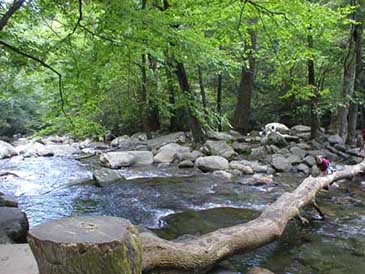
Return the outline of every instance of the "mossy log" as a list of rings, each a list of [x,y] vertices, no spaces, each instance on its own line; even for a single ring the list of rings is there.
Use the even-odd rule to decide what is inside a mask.
[[[292,192],[283,194],[272,204],[266,207],[259,217],[247,223],[226,228],[220,229],[187,242],[175,242],[164,240],[149,232],[144,232],[140,234],[143,246],[143,272],[148,273],[171,274],[179,274],[183,273],[190,274],[202,274],[208,272],[215,264],[232,255],[249,251],[269,243],[277,239],[282,235],[289,220],[298,215],[301,208],[309,204],[313,204],[316,194],[323,188],[338,180],[353,177],[365,171],[365,160],[359,164],[354,166],[348,166],[343,171],[338,171],[333,174],[321,177],[308,177]]]
[[[37,261],[40,274],[129,274],[141,274],[142,249],[140,240],[137,229],[128,221],[120,218],[101,216],[77,217],[65,218],[37,226],[30,230],[28,236],[28,241]]]

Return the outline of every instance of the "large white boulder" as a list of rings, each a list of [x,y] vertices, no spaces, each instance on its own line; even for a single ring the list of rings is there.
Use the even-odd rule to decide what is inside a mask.
[[[190,147],[184,146],[175,143],[171,143],[166,145],[165,145],[159,149],[158,153],[156,154],[154,158],[154,162],[159,163],[169,163],[173,162],[175,158],[178,153],[188,153],[191,151]]]
[[[195,162],[195,166],[201,170],[205,172],[213,171],[218,170],[225,170],[229,168],[229,164],[228,160],[220,156],[206,156],[204,157],[199,157]]]
[[[0,140],[0,159],[7,158],[14,156],[18,154],[15,148],[15,147],[8,143]]]

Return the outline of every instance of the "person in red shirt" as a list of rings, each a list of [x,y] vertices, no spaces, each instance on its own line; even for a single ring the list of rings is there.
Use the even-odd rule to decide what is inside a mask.
[[[362,143],[362,147],[361,145],[359,152],[362,152],[360,151],[364,148],[365,142],[365,128],[361,128]]]
[[[322,176],[326,175],[331,174],[334,172],[334,169],[331,167],[330,160],[329,160],[324,157],[319,155],[315,157],[316,163],[317,166],[320,172],[321,177]]]

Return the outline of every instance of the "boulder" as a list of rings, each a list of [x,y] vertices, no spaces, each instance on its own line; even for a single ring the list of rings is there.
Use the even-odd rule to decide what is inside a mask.
[[[75,154],[80,154],[81,152],[81,150],[77,147],[72,146],[67,144],[48,144],[44,146],[46,147],[45,148],[52,153],[53,153],[54,156],[67,156],[69,157]]]
[[[18,207],[18,203],[15,197],[5,194],[1,192],[0,193],[0,207]]]
[[[147,145],[153,150],[159,149],[161,147],[167,144],[172,143],[176,143],[181,144],[185,143],[187,138],[185,132],[175,132],[177,133],[173,133],[166,135],[160,136],[153,139],[150,139],[146,141]]]
[[[174,143],[170,143],[160,148],[158,152],[154,157],[154,162],[159,163],[169,163],[173,162],[175,158],[177,153],[189,153],[191,149],[189,148],[191,147],[184,146]]]
[[[245,274],[275,274],[269,270],[265,269],[266,268],[256,267],[252,267],[254,268],[250,268],[248,272]]]
[[[137,165],[135,166],[142,165],[149,165],[153,163],[153,156],[152,152],[148,151],[115,151],[113,152],[109,152],[101,154],[100,159],[100,161],[108,167],[112,168],[129,167],[127,166]]]
[[[0,159],[8,158],[14,156],[18,154],[15,148],[15,147],[8,143],[1,140],[0,141]]]
[[[303,159],[303,163],[310,167],[314,166],[315,164],[316,166],[316,162],[314,156],[310,155],[307,156]]]
[[[138,133],[134,133],[130,138],[135,140],[142,141],[146,141],[147,139],[147,134],[143,132],[136,132]]]
[[[301,148],[297,146],[294,146],[290,148],[289,151],[294,154],[298,156],[301,159],[303,159],[307,153],[306,151]]]
[[[300,164],[302,160],[301,159],[298,155],[292,154],[291,155],[287,155],[286,157],[288,162],[292,165]]]
[[[268,171],[268,166],[260,164],[259,162],[255,161],[253,161],[241,160],[240,163],[246,166],[250,166],[254,171],[254,172],[259,173],[267,173]]]
[[[185,160],[181,161],[178,165],[179,168],[192,168],[194,167],[194,163],[190,160]]]
[[[213,172],[214,177],[215,176],[220,177],[228,181],[232,180],[234,176],[233,175],[232,173],[222,170],[217,170]]]
[[[233,149],[237,152],[241,154],[249,154],[251,151],[251,147],[250,145],[246,143],[242,143],[235,141],[232,145]]]
[[[224,132],[208,131],[207,130],[206,137],[209,139],[221,141],[231,141],[235,139],[229,134]]]
[[[271,164],[274,168],[276,170],[280,172],[286,172],[290,171],[291,167],[292,167],[290,162],[289,162],[287,158],[282,155],[276,155],[278,154],[274,155],[273,156]]]
[[[278,132],[283,134],[287,134],[289,133],[289,129],[286,125],[279,123],[270,123],[265,125],[265,133],[268,134],[272,132]]]
[[[205,172],[213,171],[218,170],[224,170],[229,168],[229,165],[228,160],[220,156],[206,156],[204,157],[199,157],[195,162],[195,166],[201,170]]]
[[[303,125],[297,125],[290,128],[290,134],[293,135],[299,134],[302,133],[306,133],[311,132],[311,127]]]
[[[93,174],[93,176],[98,186],[103,186],[101,187],[107,186],[117,181],[124,180],[125,180],[125,177],[120,174],[117,170],[105,168],[100,168],[102,169],[95,170]]]
[[[13,241],[18,242],[26,242],[26,238],[29,227],[28,221],[25,213],[21,212],[18,208],[10,207],[0,207],[0,234],[4,234]]]
[[[266,156],[267,156],[268,152],[266,148],[263,146],[258,146],[260,147],[253,148],[251,149],[250,158],[253,159],[260,159]]]
[[[305,174],[309,174],[310,170],[310,168],[305,164],[302,163],[300,164],[295,168],[297,168],[297,172],[301,172]]]
[[[36,142],[32,143],[31,143],[24,145],[18,146],[15,148],[17,152],[25,157],[45,156],[52,156],[54,155],[52,151],[44,145],[40,143]]]
[[[239,161],[231,161],[229,165],[230,169],[238,170],[242,172],[244,174],[253,174],[254,172],[253,168],[249,165],[245,165],[245,164]]]
[[[203,145],[202,150],[202,151],[209,155],[215,155],[223,157],[227,159],[230,159],[236,156],[237,154],[230,145],[229,145],[224,141],[213,141],[209,140]]]
[[[126,141],[129,141],[130,139],[131,138],[127,135],[122,135],[124,136],[119,136],[112,140],[112,142],[110,143],[112,147],[120,147],[118,146]]]
[[[268,134],[262,139],[262,143],[268,145],[274,145],[281,148],[284,147],[285,147],[289,144],[288,143],[282,135],[278,132],[272,132]]]
[[[331,145],[340,144],[344,144],[344,142],[342,138],[338,135],[337,134],[335,135],[328,136],[327,140],[330,144]]]
[[[196,159],[202,156],[204,156],[202,152],[195,150],[191,152],[176,153],[176,159],[180,160],[178,161],[183,161],[188,160],[194,162],[195,162]]]
[[[301,132],[303,133],[298,133],[294,136],[296,136],[302,139],[307,141],[311,139],[311,133],[309,132]]]

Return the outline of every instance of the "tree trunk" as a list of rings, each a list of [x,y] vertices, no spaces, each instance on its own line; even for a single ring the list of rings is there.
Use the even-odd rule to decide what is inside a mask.
[[[202,69],[200,65],[198,65],[198,74],[200,90],[201,97],[204,110],[205,117],[206,119],[208,115],[207,108],[207,104],[205,91],[205,87],[202,73]]]
[[[142,78],[141,89],[141,103],[140,101],[142,111],[141,116],[142,114],[142,120],[143,130],[146,134],[148,139],[151,139],[152,137],[150,125],[148,111],[149,113],[149,107],[147,91],[147,86],[146,59],[146,54],[143,53],[141,56],[142,60],[141,69]]]
[[[363,79],[362,74],[362,49],[361,44],[362,38],[363,24],[364,24],[363,20],[364,15],[360,13],[359,18],[360,24],[355,26],[354,34],[355,46],[355,77],[354,90],[359,91],[365,87],[361,85]],[[357,102],[351,102],[349,107],[348,126],[348,136],[346,142],[349,145],[356,145],[356,133],[357,121],[359,109]]]
[[[345,142],[347,140],[348,130],[348,124],[349,104],[350,106],[349,97],[353,96],[354,90],[356,70],[356,54],[355,47],[357,38],[356,35],[356,26],[353,24],[351,27],[350,37],[348,45],[348,50],[344,60],[343,73],[343,79],[341,96],[342,100],[340,104],[337,109],[337,115],[333,121],[337,124],[334,128],[335,128],[337,132],[342,138]]]
[[[20,9],[23,4],[26,1],[24,0],[15,0],[17,1],[13,1],[13,3],[5,14],[1,17],[0,22],[0,33],[3,29],[6,25],[7,25],[8,21],[13,14],[19,9]]]
[[[128,221],[120,218],[103,216],[96,216],[88,217],[71,217],[49,222],[35,227],[30,230],[28,236],[28,241],[37,262],[40,274],[113,274],[117,273],[130,274],[141,274],[142,256],[142,248],[141,243],[137,229]]]
[[[318,111],[319,95],[318,88],[320,88],[316,86],[315,77],[314,59],[310,58],[307,65],[308,69],[308,84],[312,90],[311,105],[311,139],[316,139],[318,134],[319,128],[320,127]],[[313,47],[313,38],[310,34],[307,38],[308,42],[308,48],[312,49]]]
[[[194,113],[194,111],[191,106],[188,106],[188,110],[190,123],[190,129],[191,127],[194,142],[199,143],[203,143],[205,139],[204,133],[198,119]],[[189,101],[191,100],[195,100],[191,92],[186,73],[185,68],[183,63],[177,63],[176,68],[176,73],[178,80],[180,88],[185,95],[187,96]]]
[[[217,83],[217,106],[218,122],[218,131],[222,131],[222,74],[220,73],[218,74]]]
[[[254,31],[250,31],[250,45],[245,46],[245,49],[248,53],[248,67],[242,66],[241,74],[241,78],[239,87],[238,96],[234,117],[233,123],[235,128],[240,132],[244,134],[248,133],[249,129],[249,120],[251,101],[251,96],[253,88],[254,83],[255,65],[255,60],[253,55],[256,45],[256,34]]]
[[[235,254],[249,251],[269,243],[279,238],[284,231],[288,221],[299,214],[301,208],[309,204],[313,204],[316,195],[320,190],[338,180],[352,177],[361,174],[365,171],[365,160],[358,165],[346,167],[343,171],[338,171],[331,175],[318,177],[308,177],[292,192],[282,194],[277,201],[266,207],[259,217],[247,223],[217,230],[190,241],[184,242],[174,242],[165,240],[158,237],[149,232],[144,232],[140,234],[143,245],[143,269],[144,273],[174,274],[201,274],[206,273],[216,264],[226,258]]]

